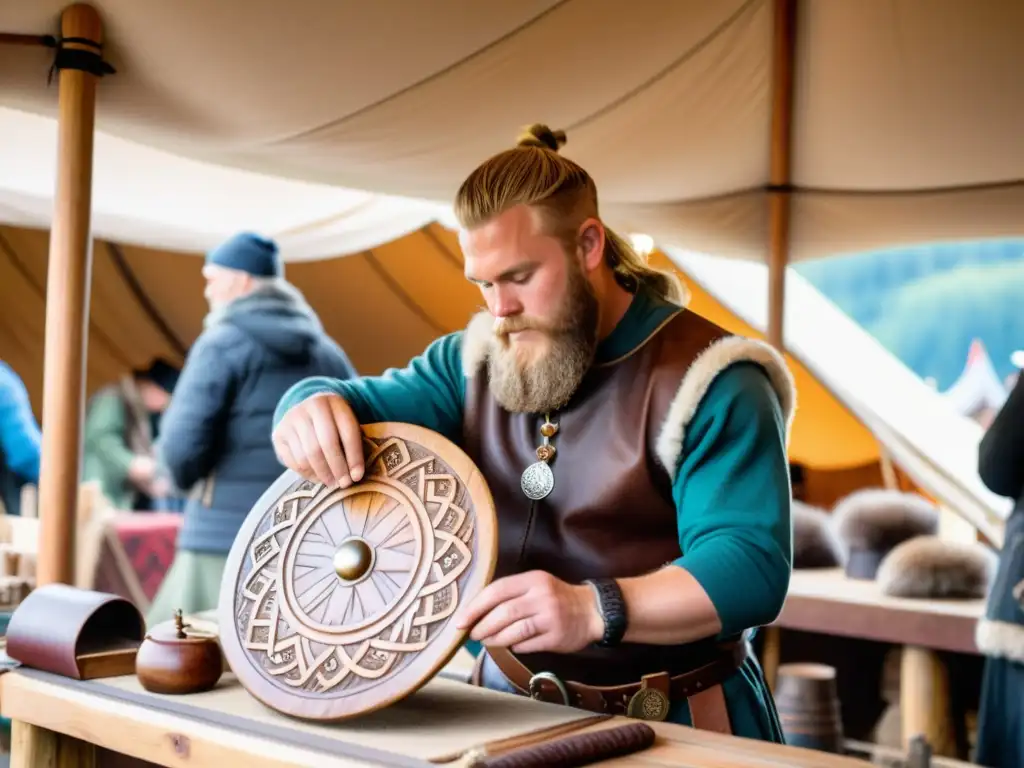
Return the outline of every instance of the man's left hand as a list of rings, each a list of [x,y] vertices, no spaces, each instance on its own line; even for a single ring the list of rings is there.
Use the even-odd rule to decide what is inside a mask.
[[[594,593],[590,586],[569,584],[543,571],[531,571],[502,578],[493,582],[463,608],[458,619],[459,629],[473,627],[470,638],[486,645],[504,647],[519,653],[551,652],[568,653],[578,651],[603,637],[604,625]]]

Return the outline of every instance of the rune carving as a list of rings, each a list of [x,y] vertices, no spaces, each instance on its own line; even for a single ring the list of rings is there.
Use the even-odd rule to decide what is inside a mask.
[[[472,561],[474,528],[471,501],[462,480],[438,457],[417,444],[393,437],[376,442],[364,437],[368,471],[363,481],[345,490],[305,481],[297,482],[263,516],[250,543],[235,594],[235,614],[242,643],[250,658],[277,685],[289,691],[344,696],[357,694],[392,677],[428,646],[458,607],[461,584]],[[349,555],[344,568],[338,566],[341,551]]]

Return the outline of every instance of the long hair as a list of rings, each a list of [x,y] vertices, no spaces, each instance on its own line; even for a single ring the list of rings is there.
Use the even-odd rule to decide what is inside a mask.
[[[599,218],[597,189],[593,178],[578,164],[557,152],[566,142],[566,132],[552,130],[545,125],[534,124],[527,127],[518,139],[515,147],[499,153],[486,160],[469,175],[458,190],[453,210],[461,226],[468,229],[479,226],[517,205],[527,205],[539,211],[550,234],[560,239],[569,253],[575,252],[578,227],[589,217]],[[605,225],[604,261],[613,271],[617,284],[633,294],[642,286],[670,301],[683,304],[686,293],[676,275],[651,267],[627,240]]]

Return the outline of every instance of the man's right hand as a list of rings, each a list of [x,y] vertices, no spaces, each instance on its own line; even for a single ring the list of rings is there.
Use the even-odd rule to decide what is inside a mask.
[[[363,478],[364,460],[361,429],[353,411],[341,396],[334,394],[319,394],[308,398],[287,411],[273,432],[272,439],[276,454],[281,463],[310,480],[344,488]]]

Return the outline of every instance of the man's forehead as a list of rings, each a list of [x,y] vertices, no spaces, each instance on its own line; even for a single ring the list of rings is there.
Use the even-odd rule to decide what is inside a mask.
[[[513,247],[525,241],[542,237],[539,217],[536,211],[526,206],[516,206],[475,227],[460,230],[459,236],[460,244],[464,251],[472,251],[476,254]]]
[[[561,246],[557,240],[544,232],[534,211],[523,206],[506,212],[479,227],[461,230],[459,234],[459,242],[465,258],[467,277],[472,280],[492,281],[515,272],[534,267],[540,262],[557,255]]]

